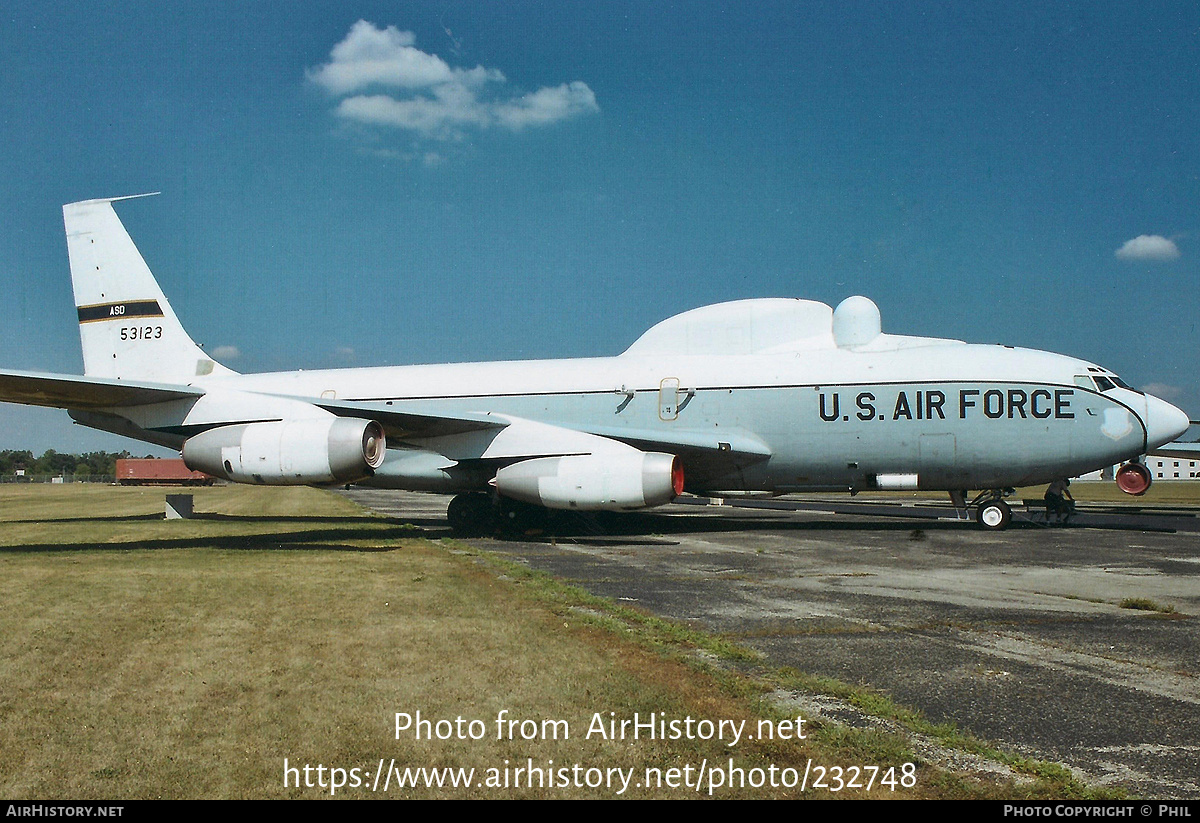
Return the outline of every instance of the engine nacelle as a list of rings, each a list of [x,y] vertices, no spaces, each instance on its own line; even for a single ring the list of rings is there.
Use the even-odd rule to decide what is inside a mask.
[[[1120,467],[1117,471],[1115,477],[1118,486],[1123,492],[1135,496],[1139,496],[1145,494],[1152,484],[1153,476],[1150,470],[1143,463],[1131,462]]]
[[[377,422],[358,419],[330,417],[227,426],[203,432],[185,442],[182,452],[185,464],[191,469],[236,482],[270,485],[301,485],[350,482],[369,476],[384,462],[387,442],[382,427]]]
[[[502,468],[491,482],[501,494],[517,500],[554,509],[597,510],[615,511],[651,507],[668,503],[683,492],[684,476],[678,457],[663,453],[647,453],[632,450],[625,452],[530,459]]]

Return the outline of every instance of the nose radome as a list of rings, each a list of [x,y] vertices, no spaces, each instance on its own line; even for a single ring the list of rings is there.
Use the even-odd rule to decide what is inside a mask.
[[[1184,434],[1190,426],[1188,415],[1173,405],[1152,395],[1146,394],[1147,413],[1145,422],[1147,433],[1147,449],[1151,450],[1173,441]]]

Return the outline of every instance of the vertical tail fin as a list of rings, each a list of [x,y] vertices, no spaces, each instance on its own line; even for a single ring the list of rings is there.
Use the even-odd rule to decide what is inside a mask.
[[[198,376],[234,373],[208,356],[190,337],[180,323],[148,267],[111,205],[129,197],[85,201],[64,205],[63,210],[75,302],[77,307],[85,371],[87,376],[186,384]]]

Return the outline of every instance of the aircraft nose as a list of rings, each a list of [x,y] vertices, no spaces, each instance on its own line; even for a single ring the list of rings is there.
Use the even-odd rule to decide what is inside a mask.
[[[1152,395],[1146,394],[1147,413],[1145,421],[1147,436],[1147,450],[1153,449],[1173,441],[1184,434],[1190,426],[1188,415],[1173,405]]]

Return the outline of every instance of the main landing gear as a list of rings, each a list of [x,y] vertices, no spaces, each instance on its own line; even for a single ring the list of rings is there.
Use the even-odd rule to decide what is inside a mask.
[[[484,492],[468,492],[456,495],[451,501],[447,510],[447,519],[452,531],[463,537],[504,536],[510,537],[543,532],[552,525],[556,513],[544,507],[529,504]]]
[[[975,519],[982,529],[998,531],[1007,528],[1012,518],[1011,507],[1002,499],[1012,494],[1014,489],[997,489],[981,491],[969,504],[965,503],[966,491],[950,492],[951,500],[961,512],[975,508]]]
[[[456,495],[451,501],[447,510],[447,519],[452,530],[457,534],[468,537],[476,537],[494,534],[497,524],[494,502],[491,495],[483,492],[471,492]]]

